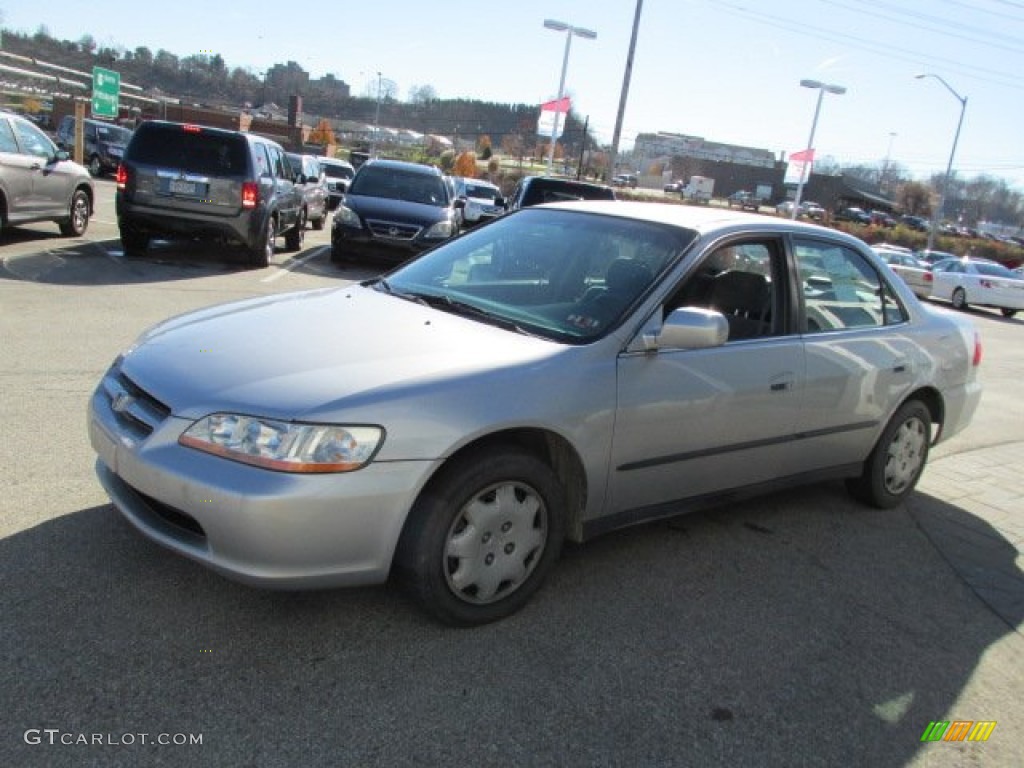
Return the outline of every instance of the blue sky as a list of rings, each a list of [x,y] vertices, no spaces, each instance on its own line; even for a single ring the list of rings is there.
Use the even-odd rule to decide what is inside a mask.
[[[888,154],[917,178],[946,170],[961,103],[935,79],[915,79],[915,73],[937,73],[968,101],[953,170],[969,178],[983,173],[1003,178],[1024,192],[1024,142],[1021,137],[1024,55],[1024,0],[668,0],[644,0],[637,49],[623,127],[624,146],[639,132],[669,131],[788,153],[802,149],[808,138],[818,92],[799,86],[803,78],[846,86],[843,96],[826,95],[814,140],[818,153],[841,162],[882,163]],[[519,0],[513,4],[460,0],[301,3],[289,20],[282,15],[280,2],[227,3],[189,0],[158,6],[131,0],[99,0],[87,14],[79,1],[49,0],[45,3],[0,1],[4,26],[32,33],[43,23],[57,37],[76,39],[87,33],[103,44],[164,49],[181,56],[210,50],[220,52],[228,64],[258,71],[276,62],[294,60],[316,77],[330,72],[363,93],[379,72],[396,83],[401,99],[416,85],[431,85],[441,97],[462,97],[501,102],[539,103],[556,96],[566,35],[543,28],[543,19],[553,18],[596,31],[596,40],[573,39],[566,86],[575,110],[603,140],[610,141],[618,107],[636,0]]]

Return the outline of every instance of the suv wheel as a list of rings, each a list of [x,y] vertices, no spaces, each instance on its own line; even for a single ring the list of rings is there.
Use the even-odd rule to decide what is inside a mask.
[[[288,250],[297,251],[301,250],[303,245],[306,220],[306,212],[304,208],[300,213],[297,221],[294,227],[286,233],[286,246]]]
[[[262,236],[257,242],[251,251],[250,259],[253,266],[263,268],[271,265],[274,253],[274,245],[277,233],[276,230],[276,220],[272,214],[269,216]]]
[[[120,237],[124,254],[128,258],[138,257],[144,255],[149,243],[150,238],[147,233],[137,231],[127,226],[123,226],[120,231]]]
[[[311,223],[312,229],[318,231],[323,230],[325,222],[326,216],[326,206],[323,213],[320,217],[310,219]]]
[[[78,189],[72,197],[70,205],[68,218],[59,223],[59,228],[62,235],[70,237],[80,237],[84,234],[88,226],[90,215],[90,207],[88,197],[84,191]]]
[[[99,158],[97,155],[93,155],[89,160],[88,166],[88,170],[91,176],[98,177],[102,174],[102,166]]]

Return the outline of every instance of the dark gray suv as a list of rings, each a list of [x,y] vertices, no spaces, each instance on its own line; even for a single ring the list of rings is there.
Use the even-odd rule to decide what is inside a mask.
[[[248,133],[180,123],[153,121],[140,124],[128,145],[117,173],[116,209],[123,248],[127,257],[143,253],[153,237],[188,237],[215,238],[244,245],[254,266],[268,266],[273,258],[275,238],[283,234],[290,251],[302,248],[305,224],[302,194],[295,184],[296,176],[282,147],[274,141]]]

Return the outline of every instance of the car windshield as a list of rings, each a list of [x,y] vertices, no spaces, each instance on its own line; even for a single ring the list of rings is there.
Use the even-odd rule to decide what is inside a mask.
[[[493,200],[497,195],[497,190],[492,188],[478,185],[468,184],[465,187],[465,193],[467,197],[478,198]]]
[[[526,208],[437,248],[385,277],[377,286],[405,298],[553,340],[577,344],[591,341],[612,330],[695,238],[694,231],[648,222],[586,212]]]
[[[131,137],[131,132],[126,129],[115,126],[98,126],[97,131],[98,137],[103,141],[110,143],[114,143],[127,144]]]
[[[349,194],[371,197],[394,199],[442,207],[448,203],[448,197],[442,177],[419,173],[409,172],[392,168],[385,168],[366,166],[355,177],[349,189]]]

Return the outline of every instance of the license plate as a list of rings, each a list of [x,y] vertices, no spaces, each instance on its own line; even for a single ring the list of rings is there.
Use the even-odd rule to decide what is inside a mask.
[[[193,182],[178,180],[170,180],[168,184],[168,191],[173,194],[193,196],[197,196],[198,192],[198,185]]]

